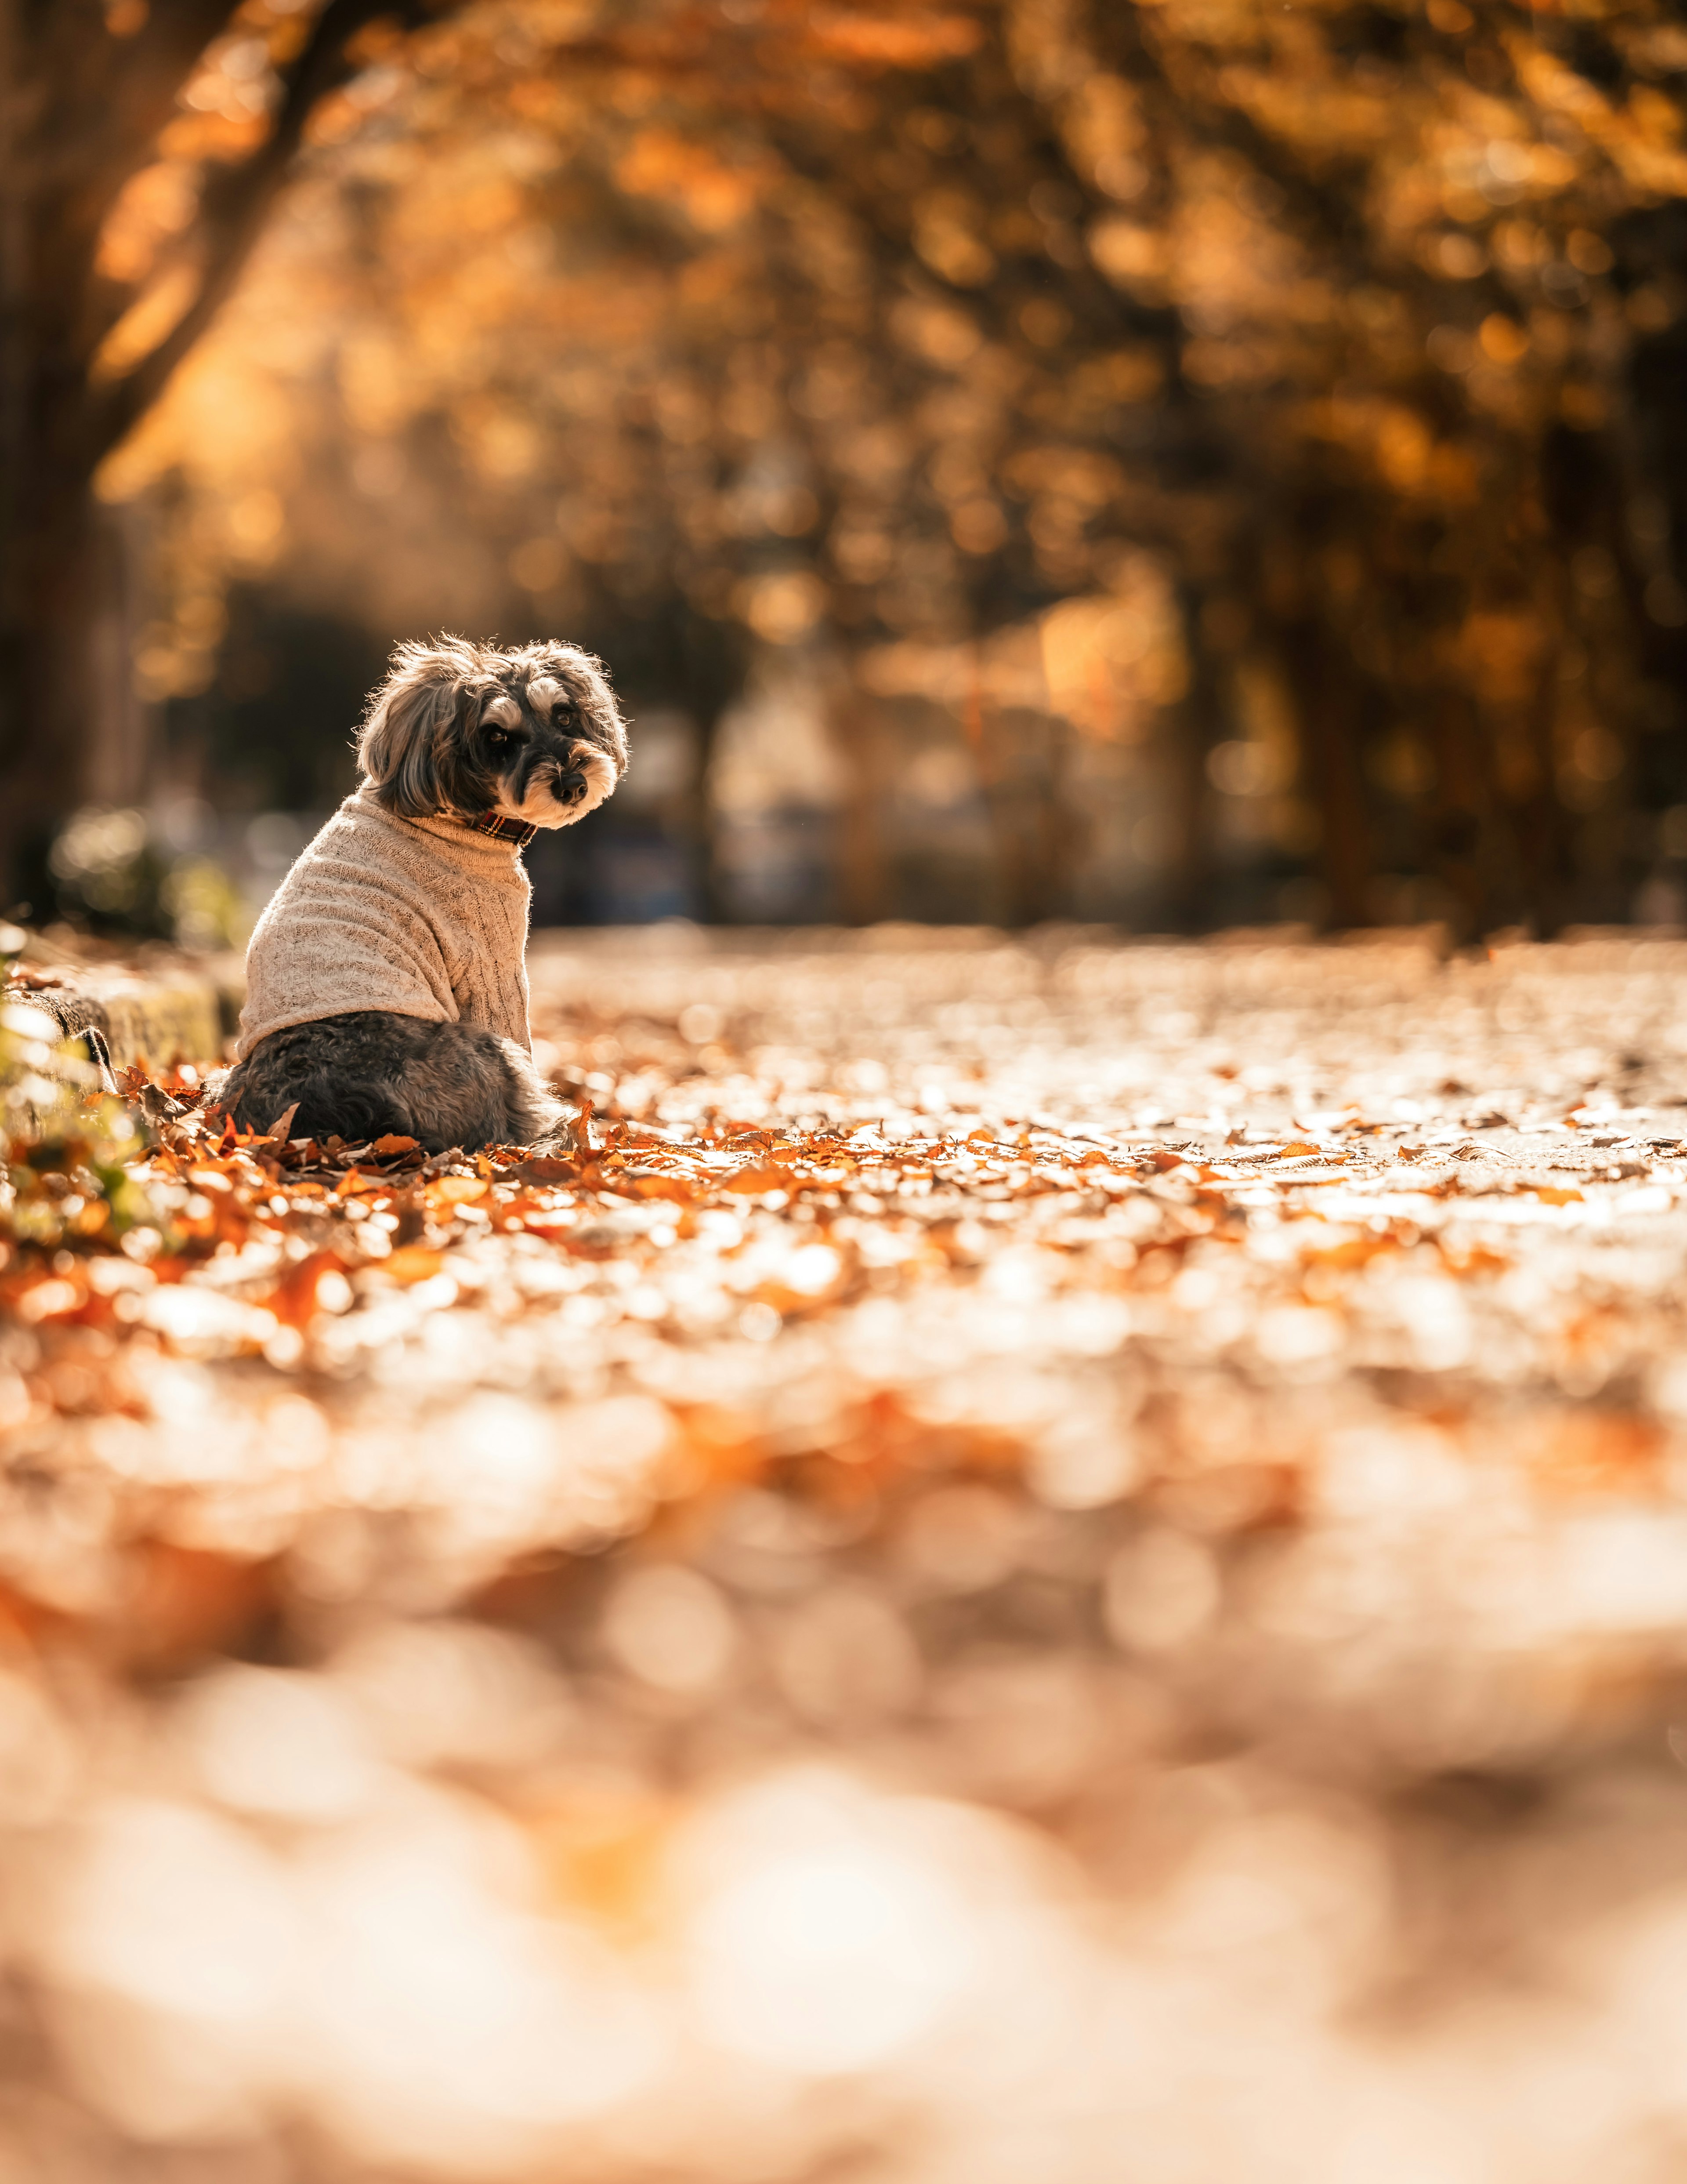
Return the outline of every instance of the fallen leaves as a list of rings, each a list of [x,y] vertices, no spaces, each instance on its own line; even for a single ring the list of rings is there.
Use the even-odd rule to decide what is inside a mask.
[[[396,1412],[463,1401],[482,1375],[554,1401],[537,1360],[553,1343],[570,1362],[562,1383],[638,1386],[667,1406],[679,1440],[725,1382],[768,1462],[792,1443],[766,1368],[781,1329],[815,1345],[807,1446],[853,1448],[881,1393],[920,1416],[937,1357],[986,1372],[1004,1355],[1123,1361],[1169,1397],[1191,1370],[1222,1372],[1264,1435],[1270,1387],[1320,1389],[1351,1403],[1374,1372],[1462,1375],[1464,1405],[1556,1377],[1558,1318],[1522,1306],[1519,1230],[1573,1221],[1579,1241],[1634,1198],[1636,1162],[1657,1215],[1677,1203],[1670,1152],[1640,1154],[1644,1118],[1587,1095],[1573,1104],[1490,1088],[1475,1065],[1389,1097],[1330,1098],[1333,1082],[1261,1102],[1259,1073],[1217,1054],[1196,1067],[1180,1124],[1137,1098],[1097,1117],[1059,1112],[1047,1089],[975,1078],[960,1107],[925,1091],[852,1089],[847,1056],[829,1088],[774,1040],[782,1078],[713,1044],[707,1069],[657,1015],[617,1026],[618,1074],[584,1089],[598,1032],[570,1034],[566,1009],[547,1024],[554,1055],[578,1054],[582,1110],[571,1157],[505,1149],[430,1157],[401,1135],[358,1146],[242,1131],[207,1111],[197,1071],[156,1087],[153,1146],[128,1173],[153,1212],[116,1256],[97,1228],[82,1251],[25,1250],[0,1279],[21,1326],[103,1329],[200,1362],[253,1358],[316,1386],[347,1429],[365,1384]],[[1178,1404],[1143,1398],[1148,1476],[1179,1468]],[[1044,1036],[1039,1062],[1092,1070],[1085,1033]],[[1061,1408],[1052,1396],[1029,1412],[1017,1443],[1027,1465]],[[915,1078],[951,1067],[928,1031],[910,1051]],[[1073,1025],[1089,1025],[1108,996],[1066,985]],[[1544,1180],[1539,1161],[1562,1166],[1574,1145],[1577,1180]],[[894,1307],[898,1338],[872,1349],[882,1313]],[[853,1023],[832,966],[833,1020]],[[757,971],[766,1019],[782,998]],[[706,1479],[715,1458],[704,1445],[690,1475]],[[1434,1101],[1455,1101],[1460,1117],[1438,1123]],[[1115,966],[1085,962],[1104,990]],[[1617,1337],[1607,1374],[1629,1369]],[[790,1006],[811,972],[792,970]]]
[[[536,1932],[594,1936],[582,2007],[604,2012],[632,1979],[680,2056],[696,2022],[672,1862],[733,1784],[804,1784],[771,1850],[740,1819],[710,1840],[757,1876],[809,1825],[836,1869],[815,1753],[845,1780],[906,1785],[920,1810],[1059,1836],[1073,1864],[1023,1896],[1022,1920],[1083,1889],[1090,1948],[1153,1998],[1166,1961],[1207,2010],[1253,1975],[1223,1906],[1416,1856],[1412,1803],[1465,1782],[1611,1787],[1668,1754],[1687,1548],[1677,1507],[1687,1464],[1686,1176],[1668,1061],[1647,1079],[1601,1061],[1596,1040],[1637,1003],[1610,966],[1550,950],[1558,1047],[1522,1047],[1497,1022],[1513,966],[1447,967],[1304,949],[1239,991],[1221,950],[727,948],[704,958],[587,942],[533,972],[537,1025],[559,1085],[595,1105],[568,1156],[295,1142],[227,1128],[184,1080],[123,1173],[149,1214],[125,1234],[14,1235],[0,1283],[0,1584],[20,1659],[97,1662],[84,1711],[32,1664],[0,1713],[32,1724],[30,1813],[74,1874],[128,1822],[113,1781],[155,1832],[161,1801],[187,1830],[179,1901],[203,1908],[212,1840],[285,1892],[359,1844],[359,1900],[386,1901],[417,1813],[468,1814],[543,1876]],[[1408,1960],[1420,1991],[1469,2003],[1471,1972],[1362,1877],[1354,1921],[1290,1908],[1271,1929],[1270,1992],[1296,1963],[1348,2012]],[[1559,1924],[1609,1898],[1576,1806],[1553,1882]],[[1538,1925],[1524,1852],[1495,1898],[1520,1949]],[[312,1973],[337,1992],[373,1947],[362,1927]],[[1024,1981],[1038,2012],[1066,2008],[1055,1953]],[[126,1919],[154,1886],[146,1861],[100,1898]],[[1621,1050],[1671,1054],[1665,999]],[[1314,2031],[1306,2067],[1339,2081],[1340,2054]],[[706,1050],[680,1029],[702,991],[712,1011]],[[1169,982],[1187,1002],[1179,1029],[1151,1030]],[[501,1957],[482,1975],[500,2008],[517,1990]],[[0,1767],[0,1830],[21,1791]]]

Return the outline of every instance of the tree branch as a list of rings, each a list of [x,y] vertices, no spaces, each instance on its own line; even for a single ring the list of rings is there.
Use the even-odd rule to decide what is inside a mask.
[[[154,8],[139,34],[122,40],[108,33],[94,0],[56,0],[51,8],[28,10],[8,3],[3,172],[0,178],[8,210],[5,261],[0,270],[0,315],[14,339],[6,367],[15,403],[31,373],[66,388],[80,385],[99,337],[87,311],[101,229],[113,200],[145,158],[207,44],[235,14],[238,0],[172,0]],[[7,461],[17,462],[14,417],[8,432]]]
[[[38,202],[53,208],[47,222],[57,249],[67,247],[90,261],[101,228],[118,194],[140,165],[175,110],[177,97],[211,42],[231,26],[239,0],[169,0],[152,9],[143,27],[130,39],[115,39],[76,6],[54,6],[31,59],[31,74],[40,86],[53,86],[53,98],[40,105],[31,132]]]
[[[272,131],[263,144],[241,165],[214,175],[208,185],[203,221],[206,254],[201,283],[194,300],[168,335],[123,377],[95,398],[88,443],[90,471],[158,402],[176,370],[202,337],[237,283],[298,152],[309,117],[323,99],[356,71],[347,48],[358,33],[378,18],[396,16],[413,27],[427,20],[431,11],[418,0],[394,8],[391,0],[330,0],[284,80],[283,98]]]

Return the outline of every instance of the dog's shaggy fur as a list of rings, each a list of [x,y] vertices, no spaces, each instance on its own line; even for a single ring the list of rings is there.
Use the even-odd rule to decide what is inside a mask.
[[[553,640],[506,651],[449,636],[397,646],[387,680],[372,694],[358,739],[359,762],[381,803],[398,816],[416,818],[443,813],[471,820],[494,811],[548,829],[572,823],[604,800],[617,784],[628,762],[625,724],[601,662],[576,646]]]
[[[387,679],[372,695],[357,743],[367,792],[397,819],[482,821],[490,815],[548,830],[575,822],[613,791],[627,764],[625,723],[600,663],[577,648],[555,641],[504,651],[449,637],[397,648]],[[562,1133],[569,1112],[543,1084],[522,1046],[482,1024],[347,1005],[325,986],[320,1015],[264,1035],[215,1089],[220,1103],[246,1126],[268,1129],[293,1108],[288,1134],[362,1142],[388,1133],[412,1136],[431,1151],[497,1143],[531,1144]]]
[[[222,1103],[255,1127],[266,1128],[297,1106],[287,1134],[363,1143],[391,1133],[409,1136],[430,1150],[498,1144],[533,1144],[557,1134],[568,1112],[543,1083],[526,1055],[482,1027],[375,1011],[355,1011],[275,1031],[232,1072],[222,1093]]]

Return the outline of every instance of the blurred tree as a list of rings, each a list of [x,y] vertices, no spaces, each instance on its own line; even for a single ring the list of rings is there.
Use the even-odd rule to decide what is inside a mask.
[[[1313,861],[1336,919],[1450,913],[1466,927],[1622,912],[1652,852],[1645,809],[1687,801],[1678,727],[1684,624],[1678,395],[1684,315],[1680,78],[1687,36],[1662,0],[1592,0],[1575,15],[1451,0],[1260,8],[1252,0],[968,0],[970,3],[482,0],[444,25],[376,25],[246,295],[106,473],[114,498],[147,493],[170,599],[139,662],[153,695],[203,688],[215,669],[224,582],[252,572],[398,629],[426,614],[490,627],[559,619],[587,632],[736,627],[823,692],[839,754],[846,899],[857,916],[895,906],[888,816],[905,795],[914,716],[944,722],[994,828],[997,914],[1023,919],[1072,909],[1075,872],[1118,832],[1095,792],[1144,803],[1129,838],[1173,914],[1196,923],[1236,913],[1225,875],[1244,861],[1286,878]],[[717,672],[698,708],[706,740],[730,686]]]
[[[115,586],[114,543],[103,534],[92,487],[98,465],[148,412],[226,298],[247,260],[314,113],[353,70],[355,36],[376,16],[421,20],[431,10],[417,0],[331,0],[318,9],[296,0],[0,0],[0,900],[18,885],[19,862],[113,766],[99,729],[125,710],[129,666],[94,641]]]

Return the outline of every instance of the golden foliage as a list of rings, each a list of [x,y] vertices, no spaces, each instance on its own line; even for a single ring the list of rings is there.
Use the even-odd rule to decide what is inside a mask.
[[[1460,632],[1539,592],[1594,613],[1569,566],[1591,543],[1626,568],[1596,632],[1615,733],[1644,710],[1646,650],[1679,598],[1668,546],[1624,537],[1612,421],[1630,414],[1634,359],[1684,308],[1644,223],[1684,187],[1673,27],[1645,0],[1521,21],[1451,0],[1362,23],[1343,10],[1181,1],[1118,10],[1048,5],[765,7],[711,14],[670,0],[626,11],[514,0],[406,35],[386,25],[330,114],[245,290],[103,481],[113,499],[180,477],[192,543],[161,554],[203,589],[244,566],[391,627],[461,614],[691,610],[782,647],[953,647],[1109,590],[1121,556],[1148,550],[1178,577],[1183,630],[1156,704],[1238,710],[1243,671],[1275,675],[1303,734],[1332,678],[1357,676],[1379,737],[1401,723],[1424,739],[1448,705],[1504,706]],[[120,362],[178,308],[200,192],[297,21],[265,10],[207,59],[184,112],[109,220],[103,264],[138,295],[113,341]],[[213,512],[258,493],[284,511],[279,535]],[[1561,480],[1590,465],[1606,482],[1571,515]],[[1246,631],[1205,658],[1205,635],[1241,601]],[[1333,543],[1350,573],[1339,607],[1323,577]],[[1326,836],[1353,835],[1356,814],[1330,806]],[[1498,805],[1479,824],[1534,827]],[[461,477],[435,475],[449,443]]]

